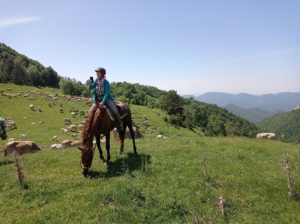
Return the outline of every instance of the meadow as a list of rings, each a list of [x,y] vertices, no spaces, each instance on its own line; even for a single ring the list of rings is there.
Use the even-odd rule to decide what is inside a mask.
[[[24,181],[21,185],[16,176],[16,169],[12,157],[4,158],[2,152],[0,156],[0,223],[7,223],[300,223],[300,198],[288,199],[288,176],[285,168],[286,152],[288,153],[288,158],[296,185],[300,187],[300,150],[299,145],[267,140],[259,140],[242,137],[205,137],[200,131],[174,127],[164,121],[164,112],[158,109],[151,109],[140,106],[130,105],[134,122],[145,136],[137,141],[138,156],[133,154],[131,140],[125,140],[125,154],[119,155],[119,142],[111,141],[111,163],[106,166],[99,159],[99,153],[95,151],[90,178],[84,178],[81,173],[80,160],[80,152],[77,148],[49,149],[55,134],[62,140],[79,138],[79,136],[72,137],[69,133],[62,133],[59,129],[64,128],[63,119],[70,118],[74,124],[79,124],[85,117],[72,117],[69,111],[72,107],[87,111],[89,107],[86,103],[67,100],[58,100],[54,106],[49,107],[44,94],[61,95],[58,89],[19,86],[8,84],[0,84],[1,89],[11,88],[10,93],[37,90],[43,94],[34,95],[32,100],[22,96],[12,97],[0,96],[0,116],[15,120],[18,128],[7,132],[9,136],[18,140],[21,133],[29,134],[27,138],[41,146],[42,152],[20,156],[20,164],[24,173]],[[41,107],[42,112],[30,110],[29,103]],[[224,215],[221,214],[220,198],[224,199]],[[59,113],[60,103],[63,103],[64,113]],[[165,139],[157,138],[157,135],[165,135]],[[2,150],[6,141],[0,142]],[[41,125],[34,122],[44,121]],[[300,191],[296,189],[298,196]]]

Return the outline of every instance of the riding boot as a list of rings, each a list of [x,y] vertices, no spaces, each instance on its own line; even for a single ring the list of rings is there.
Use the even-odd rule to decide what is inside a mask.
[[[120,114],[116,106],[114,101],[110,99],[108,99],[106,103],[109,108],[110,108],[113,113],[113,115],[117,124],[116,124],[118,132],[120,132],[124,131],[123,129],[123,125]]]

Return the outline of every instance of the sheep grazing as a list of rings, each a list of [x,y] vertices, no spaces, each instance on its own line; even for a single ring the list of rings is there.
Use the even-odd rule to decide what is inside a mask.
[[[77,126],[75,125],[69,125],[68,129],[72,132],[77,132]]]
[[[64,124],[67,125],[71,125],[71,120],[66,118],[64,118]]]
[[[137,127],[133,126],[133,130],[135,138],[135,139],[139,138],[143,138],[143,136],[139,130],[138,131]],[[121,140],[120,139],[120,137],[116,129],[113,130],[114,139],[117,141]],[[128,126],[125,131],[125,138],[131,138],[130,132]]]
[[[276,140],[277,139],[277,135],[274,133],[257,133],[256,138],[259,139],[269,139]]]
[[[61,132],[63,133],[67,133],[68,131],[69,130],[65,128],[61,128]]]
[[[64,140],[62,143],[63,148],[74,147],[79,145],[80,143],[80,141],[76,140]]]
[[[16,129],[17,128],[16,123],[14,120],[6,119],[4,121],[6,129],[9,130]]]
[[[63,148],[62,144],[52,144],[51,147],[51,149],[62,149]]]
[[[4,155],[5,157],[12,154],[14,152],[15,152],[20,155],[27,153],[33,153],[41,150],[36,143],[34,143],[31,141],[11,141],[6,144],[4,151]]]
[[[35,111],[34,105],[32,104],[29,105],[30,109],[30,110]]]
[[[27,134],[20,134],[20,139],[26,139],[27,138]]]
[[[58,136],[54,135],[56,136],[53,136],[51,140],[53,141],[57,141],[56,142],[60,140]]]

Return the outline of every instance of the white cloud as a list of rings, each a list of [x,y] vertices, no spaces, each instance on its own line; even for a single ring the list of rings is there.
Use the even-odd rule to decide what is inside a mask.
[[[0,28],[3,28],[12,26],[22,24],[30,23],[35,22],[41,20],[41,18],[39,17],[11,17],[13,18],[0,19]]]

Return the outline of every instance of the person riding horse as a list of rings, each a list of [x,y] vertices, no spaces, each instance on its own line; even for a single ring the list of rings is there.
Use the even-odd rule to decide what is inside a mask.
[[[5,123],[4,118],[3,120],[0,116],[0,136],[2,140],[6,140],[7,136],[5,127]]]
[[[137,153],[131,113],[129,106],[119,101],[118,106],[121,112],[122,118],[110,93],[110,83],[105,79],[106,71],[105,69],[100,67],[95,70],[97,74],[97,78],[94,82],[91,76],[89,81],[90,85],[89,90],[94,89],[93,100],[94,102],[88,113],[88,117],[84,124],[82,132],[82,144],[78,147],[81,151],[81,166],[83,170],[82,174],[86,177],[91,166],[93,158],[93,138],[96,137],[96,143],[99,150],[100,158],[105,163],[110,161],[110,133],[116,126],[120,139],[120,153],[123,153],[124,149],[124,145],[125,131],[128,126],[133,144],[133,150],[135,154]],[[100,141],[100,135],[105,136],[107,159],[104,159]]]
[[[100,67],[95,70],[95,71],[97,75],[97,78],[94,82],[93,77],[90,77],[89,83],[90,83],[89,89],[92,90],[94,89],[93,98],[94,103],[93,104],[89,110],[88,115],[88,117],[94,117],[92,116],[91,116],[95,111],[98,106],[100,108],[104,108],[108,107],[113,114],[113,116],[117,123],[117,128],[118,132],[119,132],[123,131],[123,127],[121,118],[117,108],[113,99],[110,93],[110,83],[107,81],[106,76],[106,71],[104,68]]]

